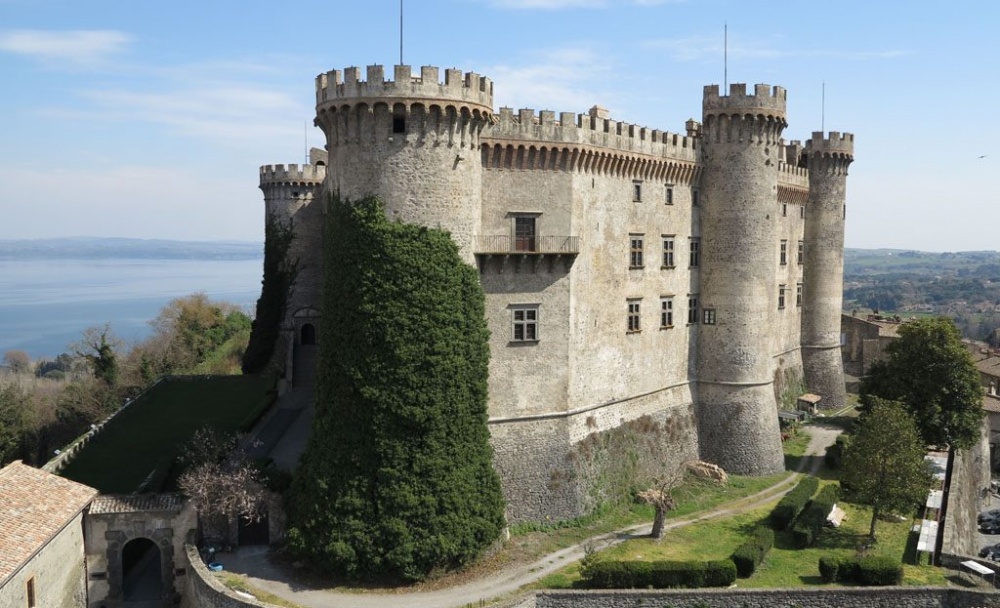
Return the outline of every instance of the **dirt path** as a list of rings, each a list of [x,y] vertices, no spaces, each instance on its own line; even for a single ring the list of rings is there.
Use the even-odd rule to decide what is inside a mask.
[[[244,548],[229,556],[218,556],[227,570],[246,576],[250,585],[309,608],[451,608],[510,595],[522,587],[538,580],[584,557],[586,546],[603,549],[633,538],[650,534],[651,524],[644,524],[598,536],[544,557],[532,563],[516,565],[492,575],[451,588],[425,592],[369,593],[307,588],[295,581],[295,574],[271,563],[268,558],[266,547]],[[667,521],[666,530],[674,529],[709,519],[735,515],[756,509],[791,489],[796,476],[790,474],[785,479],[755,495],[721,506],[695,517]],[[808,464],[810,473],[815,473],[822,464],[825,448],[835,441],[841,429],[818,422],[807,427],[812,436],[806,452],[797,469],[800,473]]]

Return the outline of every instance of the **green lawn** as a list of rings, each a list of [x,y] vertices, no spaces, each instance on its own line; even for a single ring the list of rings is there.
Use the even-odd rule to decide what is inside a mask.
[[[142,491],[157,492],[163,489],[178,450],[199,427],[208,426],[220,431],[246,431],[273,401],[273,379],[250,376],[193,376],[164,380],[122,411],[61,471],[60,475],[93,487],[104,493],[133,493],[149,479]]]

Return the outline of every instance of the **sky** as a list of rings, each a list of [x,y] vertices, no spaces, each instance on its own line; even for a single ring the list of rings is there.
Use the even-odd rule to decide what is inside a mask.
[[[485,75],[494,80],[494,105],[581,113],[597,103],[610,109],[613,119],[682,134],[687,118],[700,119],[703,85],[731,82],[779,84],[788,90],[788,140],[805,140],[818,129],[855,133],[855,159],[848,178],[846,247],[949,251],[1000,250],[1000,207],[995,179],[1000,171],[1000,44],[1000,4],[994,0],[945,2],[908,0],[809,2],[721,0],[403,0],[403,57],[405,64],[455,67]],[[221,0],[0,0],[0,239],[81,236],[260,241],[263,237],[263,199],[257,187],[259,165],[304,162],[306,147],[323,147],[323,133],[313,126],[316,74],[347,67],[400,63],[400,0],[288,3]]]

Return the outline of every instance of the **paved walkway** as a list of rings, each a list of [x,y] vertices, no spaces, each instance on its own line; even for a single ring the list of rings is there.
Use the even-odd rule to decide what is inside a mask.
[[[510,595],[522,587],[538,580],[585,556],[585,547],[603,549],[633,538],[650,535],[651,524],[643,524],[598,536],[544,557],[532,563],[513,566],[497,573],[452,588],[423,592],[346,592],[334,589],[313,589],[296,582],[296,574],[268,560],[268,547],[245,547],[230,555],[218,557],[227,570],[246,576],[252,586],[309,608],[451,608]],[[775,499],[792,488],[796,477],[790,474],[784,480],[757,494],[722,506],[692,518],[667,521],[665,528],[670,530],[708,519],[734,515],[753,510]],[[832,425],[824,425],[821,418],[807,428],[812,437],[796,472],[804,471],[808,464],[810,473],[815,473],[822,465],[825,448],[835,441],[840,429]]]

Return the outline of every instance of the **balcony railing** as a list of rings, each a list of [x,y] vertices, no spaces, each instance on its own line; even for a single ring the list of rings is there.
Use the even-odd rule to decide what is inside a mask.
[[[495,254],[508,255],[513,254],[536,255],[555,254],[574,255],[579,253],[579,236],[537,236],[533,237],[502,235],[477,235],[475,254]]]

